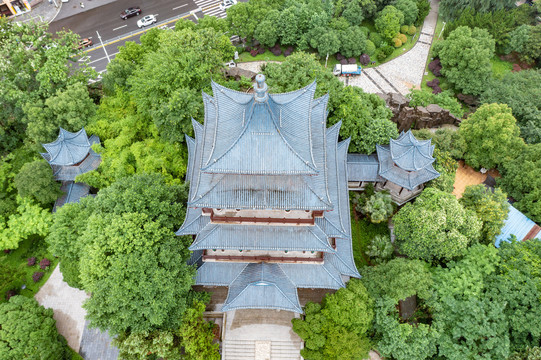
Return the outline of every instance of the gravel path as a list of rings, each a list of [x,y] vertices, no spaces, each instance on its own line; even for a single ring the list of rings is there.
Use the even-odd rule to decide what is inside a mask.
[[[34,296],[38,303],[47,308],[53,309],[54,313],[54,317],[58,331],[65,337],[70,347],[76,351],[79,351],[79,347],[85,324],[85,318],[86,312],[82,307],[83,302],[89,297],[84,291],[70,287],[64,280],[58,264],[45,284],[40,289],[36,295]]]
[[[371,93],[386,93],[397,92],[405,95],[409,92],[411,88],[420,89],[430,49],[436,26],[439,6],[439,0],[431,0],[431,11],[425,20],[417,42],[411,49],[402,55],[383,64],[373,68],[363,69],[363,74],[358,77],[353,77],[348,79],[348,84],[360,87],[365,91]],[[345,82],[345,78],[340,79]]]

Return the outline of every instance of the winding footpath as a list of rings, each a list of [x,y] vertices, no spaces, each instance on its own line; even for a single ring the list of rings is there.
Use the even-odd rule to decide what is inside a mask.
[[[431,9],[423,24],[417,43],[408,51],[401,55],[383,64],[376,67],[363,69],[362,76],[356,77],[348,78],[348,85],[361,87],[365,92],[372,93],[399,93],[405,96],[412,88],[420,89],[436,27],[439,7],[439,0],[431,0]],[[345,82],[347,78],[340,78]]]

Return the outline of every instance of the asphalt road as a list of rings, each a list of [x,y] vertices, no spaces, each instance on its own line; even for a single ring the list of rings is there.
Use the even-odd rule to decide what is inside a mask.
[[[55,32],[63,29],[69,29],[78,34],[83,38],[91,38],[96,43],[96,32],[98,30],[103,40],[111,39],[136,30],[138,29],[136,22],[145,15],[155,15],[159,22],[168,19],[180,16],[199,7],[191,0],[165,0],[155,1],[117,0],[117,1],[65,18],[52,22],[49,27],[51,32]],[[139,6],[142,11],[141,15],[132,17],[126,20],[120,19],[120,13],[127,8],[134,6]]]

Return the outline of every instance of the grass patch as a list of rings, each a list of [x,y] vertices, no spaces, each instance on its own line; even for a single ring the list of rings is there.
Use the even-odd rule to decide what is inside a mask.
[[[514,65],[509,62],[502,60],[496,55],[491,59],[492,71],[493,77],[497,79],[502,79],[504,75],[512,71]]]
[[[58,259],[48,253],[46,244],[42,238],[38,236],[33,236],[20,243],[18,249],[11,251],[8,255],[4,252],[0,253],[0,302],[5,302],[5,295],[8,290],[16,290],[17,294],[29,297],[33,297],[47,280],[58,263]],[[51,264],[47,269],[41,270],[38,263],[44,258],[50,259]],[[35,284],[32,278],[33,272],[44,272],[43,278]],[[27,259],[31,257],[36,257],[36,264],[32,266],[27,266]],[[21,288],[22,284],[27,286],[23,291]]]
[[[84,360],[81,355],[79,355],[76,351],[72,349],[68,346],[67,345],[68,350],[68,354],[69,354],[71,360]]]
[[[439,42],[443,41],[443,37],[439,37],[444,25],[441,16],[438,16],[438,18],[431,47],[429,52],[428,59],[426,64],[425,71],[421,85],[421,89],[428,90],[432,91],[432,89],[427,86],[426,82],[433,80],[435,77],[428,69],[428,64],[434,59],[432,54],[434,45]],[[444,78],[440,76],[440,87],[444,90],[450,89],[450,86]]]
[[[352,243],[354,260],[357,267],[359,269],[365,266],[369,265],[369,258],[365,253],[369,244],[374,237],[379,234],[389,236],[389,231],[387,223],[374,224],[365,218],[360,218],[359,220],[355,220],[353,209],[351,215],[352,239]]]
[[[273,53],[268,50],[265,51],[265,53],[256,55],[254,58],[249,52],[245,51],[239,54],[239,58],[236,62],[242,62],[265,61],[277,61],[281,62],[285,61],[286,58],[283,54],[283,50],[284,51],[286,47],[282,47],[282,54],[278,56],[274,55]]]

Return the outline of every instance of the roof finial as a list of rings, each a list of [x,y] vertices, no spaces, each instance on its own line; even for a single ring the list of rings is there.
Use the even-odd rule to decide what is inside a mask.
[[[267,94],[268,87],[266,83],[265,82],[265,77],[263,74],[259,74],[255,76],[256,84],[254,84],[255,96],[255,100],[258,102],[265,102],[268,98],[268,92]]]

